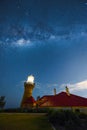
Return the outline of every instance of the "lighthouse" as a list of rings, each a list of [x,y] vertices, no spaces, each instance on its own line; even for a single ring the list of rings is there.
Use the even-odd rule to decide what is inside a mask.
[[[30,75],[29,77],[28,75],[28,78],[26,82],[24,82],[24,92],[21,104],[21,108],[31,108],[35,106],[36,105],[36,101],[34,99],[32,95],[33,90],[35,86],[34,80],[34,76]]]

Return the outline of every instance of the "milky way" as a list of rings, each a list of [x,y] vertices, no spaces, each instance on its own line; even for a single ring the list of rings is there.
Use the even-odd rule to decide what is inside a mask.
[[[1,11],[0,20],[0,44],[7,45],[12,47],[19,46],[23,47],[24,46],[30,46],[30,48],[33,44],[40,43],[40,44],[47,41],[53,40],[53,42],[57,41],[58,42],[62,42],[59,40],[67,40],[75,38],[79,39],[78,38],[78,36],[82,38],[82,37],[86,36],[87,30],[87,24],[86,26],[87,21],[86,16],[87,18],[87,9],[86,2],[85,0],[82,2],[81,0],[79,1],[69,1],[69,0],[61,2],[59,1],[50,1],[52,2],[44,1],[40,2],[39,0],[26,1],[22,0],[17,0],[14,2],[10,0],[6,1],[7,0],[3,0],[2,2],[1,0],[1,6],[0,13]]]

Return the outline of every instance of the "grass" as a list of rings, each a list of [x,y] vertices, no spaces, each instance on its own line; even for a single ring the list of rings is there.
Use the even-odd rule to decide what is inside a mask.
[[[46,118],[45,114],[35,113],[37,114],[33,113],[35,114],[31,113],[32,114],[26,113],[0,113],[0,130],[52,130],[50,123],[48,121],[47,116]]]

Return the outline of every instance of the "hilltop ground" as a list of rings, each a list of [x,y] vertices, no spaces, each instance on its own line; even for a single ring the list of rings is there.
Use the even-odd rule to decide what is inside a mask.
[[[31,114],[27,113],[0,113],[0,130],[52,130],[52,127],[47,118],[45,115],[46,114],[36,113],[33,114],[32,112]]]

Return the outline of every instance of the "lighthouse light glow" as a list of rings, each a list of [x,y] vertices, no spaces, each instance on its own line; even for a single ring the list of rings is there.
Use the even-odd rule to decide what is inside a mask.
[[[30,75],[29,77],[28,75],[27,82],[28,83],[32,83],[33,85],[34,81],[34,76]]]

